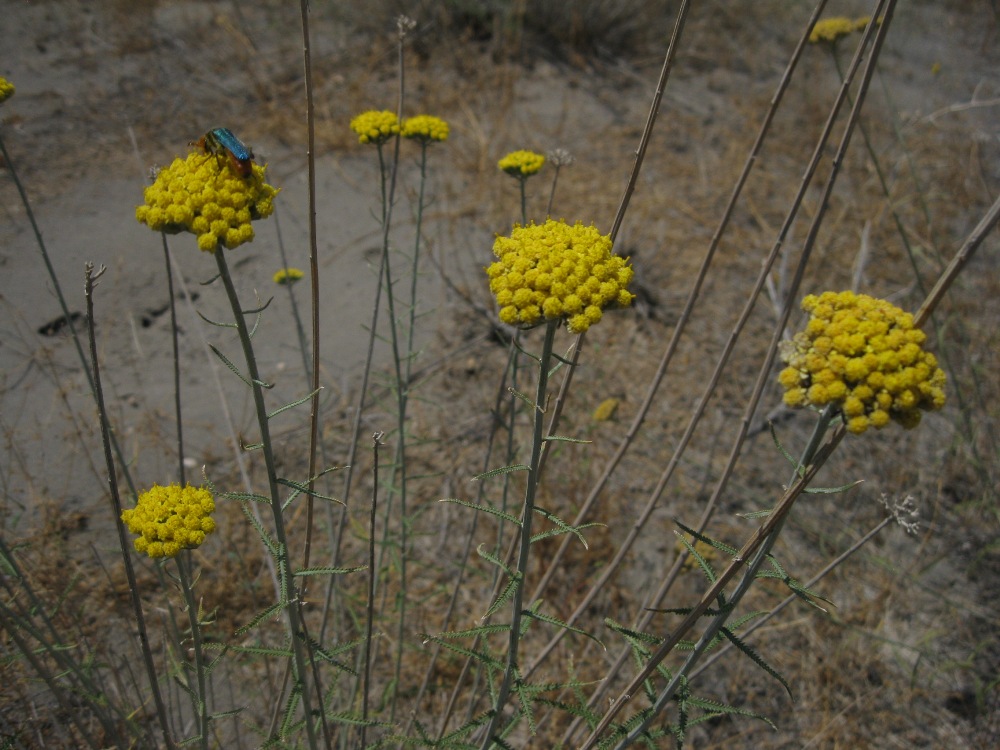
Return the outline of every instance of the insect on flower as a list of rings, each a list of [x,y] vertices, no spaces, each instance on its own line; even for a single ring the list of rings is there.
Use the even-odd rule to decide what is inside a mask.
[[[208,153],[228,158],[233,170],[242,177],[249,177],[252,173],[252,169],[254,156],[252,150],[236,137],[229,129],[220,127],[210,130],[200,139],[192,144]]]

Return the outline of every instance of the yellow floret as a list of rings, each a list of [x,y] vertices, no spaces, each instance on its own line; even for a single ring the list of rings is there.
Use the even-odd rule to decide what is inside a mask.
[[[359,137],[359,143],[365,144],[369,142],[380,146],[400,131],[399,121],[395,113],[387,110],[380,111],[370,110],[357,116],[351,120],[350,127]]]
[[[131,533],[139,535],[133,544],[136,550],[153,558],[175,556],[182,549],[190,549],[201,545],[215,528],[215,522],[209,515],[216,509],[211,493],[206,489],[186,485],[182,488],[177,483],[165,487],[157,485],[140,494],[135,508],[123,511],[121,518]]]
[[[273,198],[279,191],[265,182],[265,168],[252,163],[250,174],[244,178],[234,172],[229,160],[195,150],[184,159],[176,158],[170,166],[159,171],[153,184],[144,190],[144,205],[136,208],[136,219],[154,230],[169,233],[191,232],[196,235],[199,248],[213,253],[220,244],[233,248],[253,240],[254,234],[250,221],[268,217],[273,211]]]
[[[15,93],[15,86],[6,79],[0,76],[0,103],[12,97]]]
[[[289,267],[281,269],[274,274],[273,279],[274,283],[282,285],[290,285],[304,278],[304,272],[297,268]]]
[[[860,434],[870,426],[882,428],[892,419],[909,428],[919,422],[921,410],[940,409],[945,403],[944,389],[945,377],[933,355],[924,351],[920,345],[926,339],[922,332],[913,328],[913,317],[886,301],[848,291],[807,295],[801,305],[811,316],[804,329],[782,345],[781,356],[787,367],[779,374],[779,382],[785,390],[784,403],[793,406],[822,406],[833,403],[844,415],[850,431]]]
[[[530,326],[544,318],[551,320],[564,319],[573,333],[580,333],[601,320],[603,307],[628,306],[634,297],[625,287],[633,275],[626,259],[611,254],[611,238],[602,235],[592,226],[549,220],[541,225],[515,226],[510,236],[497,236],[493,252],[499,260],[486,268],[492,291],[496,296],[501,318],[504,322]],[[603,280],[592,274],[594,267],[599,267]]]
[[[545,155],[525,150],[520,150],[509,153],[498,161],[499,169],[514,176],[524,178],[537,173],[545,163]]]
[[[868,416],[858,416],[850,418],[847,422],[847,430],[854,434],[860,434],[866,431],[870,422]]]
[[[399,132],[403,137],[429,143],[433,141],[445,141],[448,137],[450,132],[448,123],[440,118],[428,115],[420,115],[404,120]]]
[[[821,42],[835,43],[839,38],[849,35],[856,30],[855,23],[846,17],[836,17],[821,20],[817,22],[810,33],[809,41],[814,44]]]

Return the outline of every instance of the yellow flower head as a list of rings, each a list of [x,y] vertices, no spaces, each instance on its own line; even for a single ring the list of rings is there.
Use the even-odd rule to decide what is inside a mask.
[[[275,273],[273,277],[274,283],[281,285],[290,285],[304,278],[304,272],[298,268],[288,267],[280,270]]]
[[[578,223],[571,225],[550,219],[541,225],[515,226],[509,237],[498,235],[492,251],[499,260],[486,269],[492,291],[500,308],[499,318],[510,325],[532,326],[543,320],[566,319],[570,332],[581,333],[600,320],[605,307],[627,307],[635,297],[626,289],[634,274],[626,259],[612,254],[610,237],[601,235],[596,228]]]
[[[273,211],[273,199],[279,190],[264,182],[266,168],[252,163],[250,176],[242,177],[234,170],[230,161],[217,155],[195,150],[184,159],[176,158],[170,166],[159,171],[153,184],[144,190],[145,203],[136,209],[136,219],[154,230],[170,233],[190,232],[196,235],[199,248],[212,253],[221,245],[231,249],[253,240],[255,234],[250,221],[268,217]]]
[[[606,399],[599,404],[592,414],[592,421],[597,422],[607,421],[612,419],[621,401],[617,398],[612,397]]]
[[[939,410],[945,403],[945,374],[938,368],[935,356],[921,349],[926,334],[913,327],[913,317],[887,301],[845,291],[805,296],[801,307],[812,315],[805,329],[783,344],[781,355],[787,366],[779,375],[779,383],[785,388],[784,401],[789,406],[836,406],[844,416],[849,432],[861,433],[871,426],[882,428],[892,419],[909,429],[919,423],[922,410]]]
[[[396,114],[388,110],[378,111],[371,110],[357,116],[351,120],[350,127],[359,137],[359,144],[372,143],[378,145],[383,144],[394,135],[400,132],[399,122]]]
[[[15,92],[15,86],[6,79],[0,76],[0,103],[13,96]]]
[[[498,165],[499,169],[515,177],[524,178],[535,174],[541,169],[545,162],[545,155],[525,150],[519,150],[510,153],[499,160]]]
[[[200,546],[216,527],[211,515],[216,507],[211,493],[206,489],[185,485],[182,489],[177,483],[166,486],[155,485],[147,491],[140,494],[135,508],[123,511],[121,518],[131,533],[139,535],[134,542],[135,549],[151,558],[174,557],[183,549],[192,549]]]
[[[447,140],[450,132],[448,123],[440,118],[428,115],[419,115],[404,120],[399,132],[403,137],[427,143]]]
[[[815,44],[822,42],[834,43],[841,37],[849,35],[856,30],[856,22],[846,17],[834,17],[821,20],[816,23],[810,33],[809,42]],[[865,28],[863,24],[861,28]]]

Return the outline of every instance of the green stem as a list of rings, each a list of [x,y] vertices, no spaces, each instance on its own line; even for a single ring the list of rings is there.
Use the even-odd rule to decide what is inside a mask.
[[[287,614],[290,639],[293,653],[294,676],[298,684],[293,689],[298,691],[302,702],[309,747],[313,750],[317,747],[314,723],[311,708],[311,696],[306,684],[307,680],[306,662],[301,635],[299,603],[291,560],[288,555],[288,544],[282,512],[282,503],[278,488],[276,468],[266,408],[264,402],[262,385],[248,327],[226,262],[224,249],[220,246],[214,252],[219,272],[232,310],[247,366],[247,376],[250,381],[265,463],[274,524],[275,538],[279,546],[279,574],[281,578],[281,587],[287,600],[283,604]]]
[[[521,215],[521,220],[522,226],[527,225],[526,196],[526,188],[527,176],[520,175],[518,179],[520,191]]]
[[[182,488],[186,483],[186,473],[184,463],[184,451],[181,392],[180,379],[180,360],[175,298],[169,248],[165,234],[161,233],[167,278],[171,325],[173,362],[175,413],[177,436],[178,466],[179,482]]]
[[[407,578],[408,531],[407,504],[407,476],[405,458],[406,433],[405,428],[408,405],[408,394],[414,356],[415,323],[417,300],[417,285],[422,234],[422,222],[426,179],[427,141],[421,141],[420,177],[417,208],[415,236],[411,275],[408,325],[403,379],[397,383],[398,393],[398,425],[399,437],[394,465],[400,474],[400,587],[398,597],[399,611],[397,633],[397,649],[394,685],[399,686],[401,678],[405,629]],[[398,689],[393,689],[389,721],[394,721],[397,704]],[[389,300],[393,296],[389,288]]]
[[[518,560],[513,574],[516,582],[512,599],[512,614],[506,667],[482,748],[488,750],[493,745],[518,667],[518,650],[520,641],[523,599],[531,539],[531,533],[535,499],[539,482],[538,470],[544,437],[545,406],[550,363],[552,358],[553,344],[560,320],[549,320],[545,329],[545,336],[539,362],[539,373],[534,408],[531,453],[525,491],[524,506],[522,510]]]
[[[188,567],[191,563],[191,551],[184,551],[174,559],[177,566],[181,588],[184,596],[191,632],[195,675],[197,683],[197,690],[191,692],[197,719],[199,738],[199,746],[204,750],[208,750],[208,739],[209,719],[207,707],[206,675],[203,651],[203,641],[199,618],[199,607],[193,591],[193,580]]]
[[[554,174],[552,182],[546,210],[546,218],[550,217],[554,200],[560,169],[560,165],[557,164],[554,169]]]
[[[367,595],[364,662],[362,678],[362,721],[360,729],[360,742],[359,747],[364,748],[366,744],[366,734],[369,709],[370,677],[370,668],[372,655],[375,583],[377,573],[375,557],[375,533],[377,513],[378,481],[379,450],[383,433],[378,432],[373,435],[373,485],[369,516],[368,565],[369,569]]]

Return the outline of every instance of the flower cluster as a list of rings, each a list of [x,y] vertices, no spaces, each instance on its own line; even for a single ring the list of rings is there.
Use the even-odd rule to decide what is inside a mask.
[[[447,140],[450,132],[448,123],[443,119],[429,115],[420,115],[405,119],[399,131],[402,137],[417,140],[425,143]]]
[[[499,160],[498,165],[499,169],[515,177],[525,178],[537,173],[543,166],[545,162],[545,155],[525,150],[519,150],[510,153]]]
[[[626,307],[635,297],[626,289],[634,273],[625,258],[611,254],[612,244],[610,237],[601,235],[596,228],[578,223],[572,225],[550,219],[541,225],[515,226],[509,237],[498,235],[492,251],[499,260],[486,268],[492,290],[500,307],[499,317],[503,322],[513,325],[531,326],[542,320],[566,319],[570,332],[581,333],[601,320],[603,308],[611,306]]]
[[[370,110],[363,113],[353,118],[350,123],[350,127],[359,137],[359,143],[365,144],[370,143],[381,145],[400,132],[399,121],[395,113],[387,110],[379,111]]]
[[[815,44],[822,42],[834,43],[842,37],[847,36],[856,31],[863,31],[868,25],[871,19],[868,15],[854,20],[844,17],[834,17],[821,20],[816,23],[810,33],[809,42]]]
[[[281,285],[291,285],[304,278],[304,272],[298,268],[288,267],[280,270],[275,273],[273,277],[274,283]]]
[[[255,234],[250,221],[268,217],[273,211],[273,199],[279,190],[264,182],[265,168],[251,163],[251,174],[244,178],[233,169],[228,159],[196,150],[183,159],[177,158],[170,166],[159,171],[153,184],[145,189],[144,197],[145,203],[136,209],[136,219],[154,230],[172,233],[187,231],[196,235],[199,249],[212,253],[221,245],[231,249],[253,240]]]
[[[592,414],[591,421],[598,422],[608,421],[613,418],[617,410],[620,403],[620,399],[612,397],[604,400],[599,404]]]
[[[851,433],[862,433],[869,427],[882,428],[892,419],[910,429],[920,422],[921,410],[939,409],[945,404],[944,373],[938,368],[936,358],[921,347],[926,338],[923,332],[913,327],[913,316],[886,301],[847,291],[805,296],[801,307],[811,315],[805,329],[783,344],[781,356],[787,367],[779,374],[779,381],[785,389],[784,402],[791,406],[824,406],[832,404],[839,408]]]
[[[0,76],[0,103],[13,96],[15,92],[15,86],[6,79]]]
[[[123,511],[121,518],[131,533],[140,535],[134,541],[135,550],[152,558],[174,557],[183,549],[192,549],[200,546],[216,527],[211,515],[216,507],[211,493],[206,489],[185,485],[182,489],[177,483],[166,486],[154,485],[151,489],[140,494],[135,508]]]

